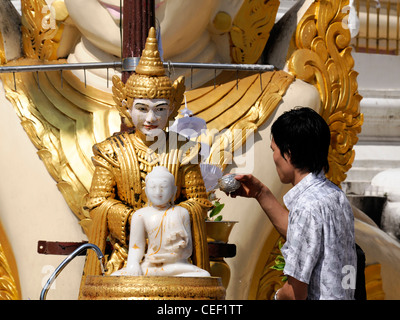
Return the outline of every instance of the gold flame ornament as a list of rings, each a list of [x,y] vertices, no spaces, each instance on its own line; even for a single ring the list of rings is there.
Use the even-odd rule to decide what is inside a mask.
[[[149,32],[143,52],[134,74],[131,75],[125,85],[118,76],[113,76],[113,97],[117,108],[126,123],[129,127],[133,127],[133,123],[129,111],[135,98],[142,99],[168,99],[170,102],[170,120],[174,119],[182,102],[185,90],[184,79],[183,75],[172,83],[172,82],[165,72],[158,48],[158,44],[156,36],[156,29],[152,27]]]

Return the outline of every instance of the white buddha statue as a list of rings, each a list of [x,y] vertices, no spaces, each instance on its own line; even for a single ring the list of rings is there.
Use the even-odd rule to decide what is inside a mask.
[[[192,253],[192,239],[189,213],[185,208],[173,204],[173,200],[175,196],[177,189],[174,176],[165,167],[157,166],[146,176],[146,184],[145,191],[149,201],[149,205],[136,211],[132,216],[130,234],[129,249],[126,267],[125,267],[111,274],[114,276],[175,276],[198,277],[209,277],[210,273],[192,264],[188,260]],[[146,251],[146,238],[148,241]]]

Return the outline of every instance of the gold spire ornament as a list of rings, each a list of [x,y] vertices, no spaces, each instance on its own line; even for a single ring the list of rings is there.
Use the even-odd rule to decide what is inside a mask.
[[[158,49],[158,43],[156,37],[156,31],[154,27],[151,27],[149,31],[148,37],[146,41],[145,47],[142,53],[142,56],[137,67],[136,68],[135,72],[140,75],[155,76],[165,76],[165,70],[162,63]],[[169,77],[163,77],[165,78],[169,81]]]
[[[113,95],[116,106],[124,120],[129,127],[133,127],[132,119],[128,111],[132,106],[134,98],[143,99],[166,99],[170,101],[170,120],[174,119],[182,102],[185,89],[184,81],[184,77],[179,77],[173,84],[168,76],[166,76],[162,61],[159,54],[155,28],[151,27],[149,32],[143,52],[134,74],[130,76],[125,85],[118,76],[113,76]]]

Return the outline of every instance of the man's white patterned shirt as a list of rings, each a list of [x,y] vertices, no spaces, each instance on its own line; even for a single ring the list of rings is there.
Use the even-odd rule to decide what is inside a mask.
[[[286,241],[281,251],[285,259],[284,274],[308,284],[308,299],[354,299],[356,268],[357,261],[355,248],[354,231],[354,219],[351,207],[343,191],[326,178],[322,172],[317,175],[310,173],[291,189],[283,198],[285,204],[289,211],[288,227]],[[353,271],[354,281],[345,281],[349,270]]]

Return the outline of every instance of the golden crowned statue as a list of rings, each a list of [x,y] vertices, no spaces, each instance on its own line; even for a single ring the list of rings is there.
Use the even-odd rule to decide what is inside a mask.
[[[86,205],[90,212],[93,222],[89,236],[89,242],[98,246],[105,253],[107,238],[112,245],[113,249],[106,264],[106,276],[126,265],[128,249],[128,233],[132,214],[138,209],[147,205],[147,199],[144,191],[146,175],[156,166],[165,166],[174,176],[176,185],[178,189],[174,203],[189,210],[192,224],[193,250],[192,262],[199,267],[208,270],[209,264],[207,240],[205,234],[205,219],[207,210],[212,206],[208,200],[197,158],[198,152],[194,143],[188,145],[188,141],[177,141],[176,145],[169,143],[169,137],[166,132],[165,144],[156,150],[150,147],[145,135],[138,129],[133,128],[134,123],[129,111],[132,107],[134,99],[165,99],[170,102],[168,115],[173,117],[180,106],[185,88],[182,77],[178,78],[173,84],[166,75],[158,51],[155,29],[151,27],[142,56],[134,74],[132,73],[125,86],[116,75],[113,79],[113,86],[114,97],[121,115],[125,116],[132,130],[127,132],[117,133],[93,147],[95,171]],[[85,264],[83,282],[88,275],[101,275],[101,267],[96,256],[90,253]]]

